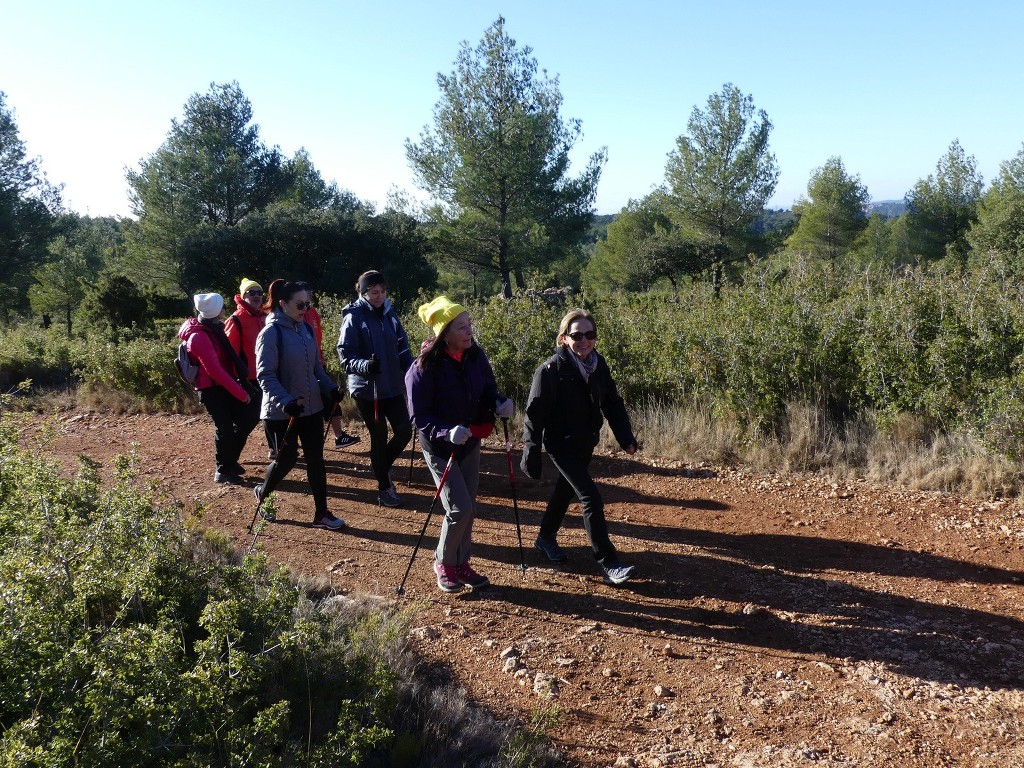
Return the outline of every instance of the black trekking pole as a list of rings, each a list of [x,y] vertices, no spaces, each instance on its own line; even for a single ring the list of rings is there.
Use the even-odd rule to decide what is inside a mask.
[[[514,510],[518,542],[521,559],[521,571],[525,573],[526,569],[521,532],[520,519],[518,509],[517,494],[513,464],[512,447],[509,437],[508,426],[508,418],[502,418],[502,422],[504,434],[510,484]]]
[[[400,595],[404,594],[404,585],[409,573],[428,526],[433,510],[445,484],[454,461],[455,451],[454,447],[441,476],[435,493],[432,500],[425,520],[421,530],[408,565],[400,584],[396,589],[396,594]]]
[[[291,416],[286,427],[285,433],[280,445],[275,441],[275,447],[279,456],[280,451],[287,444],[290,437],[294,438],[295,417]],[[253,517],[247,529],[252,534],[261,507],[265,498],[258,498]],[[251,553],[262,528],[262,526],[256,529],[254,536],[245,554]]]

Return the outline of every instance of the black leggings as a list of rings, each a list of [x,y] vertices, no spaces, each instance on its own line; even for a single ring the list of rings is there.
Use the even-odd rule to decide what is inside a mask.
[[[370,452],[371,466],[380,490],[384,490],[390,486],[389,472],[394,463],[402,453],[412,437],[412,428],[405,397],[397,396],[377,401],[378,413],[375,418],[373,399],[354,398],[361,417],[369,432],[371,441]],[[393,436],[388,441],[388,427],[390,423]]]
[[[540,535],[547,538],[555,536],[560,528],[569,505],[575,495],[582,504],[583,522],[593,550],[594,557],[600,562],[616,560],[616,551],[609,538],[601,494],[588,469],[593,453],[580,454],[570,450],[549,456],[559,472],[553,493],[547,505],[540,527]]]
[[[255,397],[255,409],[251,400],[249,404],[242,403],[224,387],[219,385],[199,390],[199,398],[214,422],[215,428],[214,438],[216,470],[220,473],[233,474],[233,469],[238,462],[249,435],[259,421],[259,400]]]
[[[301,442],[307,476],[315,506],[315,519],[320,519],[328,512],[326,471],[323,449],[324,439],[322,431],[325,414],[321,411],[314,414],[301,416],[295,419],[293,426],[289,430],[289,420],[264,420],[264,427],[269,445],[278,449],[277,458],[271,462],[266,471],[262,492],[264,498],[270,494],[291,470],[296,462],[298,454],[298,446]]]

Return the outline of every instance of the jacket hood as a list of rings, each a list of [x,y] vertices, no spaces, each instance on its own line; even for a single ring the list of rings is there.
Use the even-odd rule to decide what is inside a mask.
[[[342,310],[343,317],[353,312],[358,309],[369,312],[373,312],[374,308],[365,298],[360,297],[345,306]],[[382,311],[385,315],[392,311],[393,306],[389,298],[385,298],[385,302],[382,306]]]
[[[202,326],[201,325],[197,318],[193,317],[184,321],[184,322],[179,328],[177,336],[182,341],[187,340],[190,336],[199,331]]]
[[[234,296],[234,302],[237,309],[246,311],[249,315],[256,316],[263,314],[267,314],[262,309],[258,310],[254,310],[246,303],[241,295],[236,293]]]

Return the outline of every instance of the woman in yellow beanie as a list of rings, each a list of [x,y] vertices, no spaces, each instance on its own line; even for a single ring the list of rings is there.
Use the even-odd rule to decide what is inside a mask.
[[[466,309],[443,295],[418,308],[419,318],[434,331],[434,336],[406,375],[406,387],[414,425],[418,430],[424,458],[437,486],[450,456],[455,458],[440,497],[446,512],[435,554],[434,570],[439,588],[446,592],[456,592],[464,588],[477,589],[489,586],[489,580],[470,567],[471,539],[480,466],[480,441],[493,431],[495,416],[506,418],[512,415],[513,401],[500,395],[487,355],[474,341],[472,322]]]
[[[263,307],[264,290],[260,284],[250,278],[243,278],[239,286],[239,291],[234,297],[235,310],[224,323],[224,330],[228,340],[235,352],[247,365],[249,373],[249,382],[254,392],[260,392],[257,380],[256,343],[257,336],[264,326],[267,314]],[[254,425],[260,421],[261,397],[254,397],[249,405]]]

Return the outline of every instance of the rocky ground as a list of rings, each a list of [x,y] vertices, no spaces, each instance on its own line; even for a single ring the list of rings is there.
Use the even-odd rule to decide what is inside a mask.
[[[621,454],[596,459],[613,540],[640,577],[619,589],[602,583],[575,508],[560,539],[571,558],[562,568],[547,564],[531,546],[554,470],[546,463],[544,481],[531,482],[516,471],[526,570],[522,572],[504,445],[491,437],[484,454],[474,564],[494,582],[491,589],[449,596],[436,590],[429,562],[440,522],[436,512],[400,598],[396,595],[434,491],[422,462],[401,461],[394,475],[406,503],[399,509],[379,508],[368,466],[366,435],[348,451],[327,450],[331,506],[349,525],[340,534],[311,528],[312,507],[300,464],[278,491],[279,522],[266,526],[257,545],[298,572],[327,576],[339,592],[374,594],[420,606],[414,641],[426,659],[448,663],[472,699],[503,717],[550,716],[549,734],[572,766],[975,766],[1024,766],[1024,586],[1024,516],[1017,501],[986,501],[858,484],[836,485],[817,477],[762,476],[725,468],[688,466]],[[251,488],[212,484],[212,427],[206,416],[128,416],[69,411],[60,415],[52,451],[69,461],[80,452],[108,465],[114,455],[136,450],[143,476],[160,479],[176,498],[208,507],[207,520],[247,547],[254,503]],[[243,458],[251,479],[266,467],[266,446],[257,431]]]

